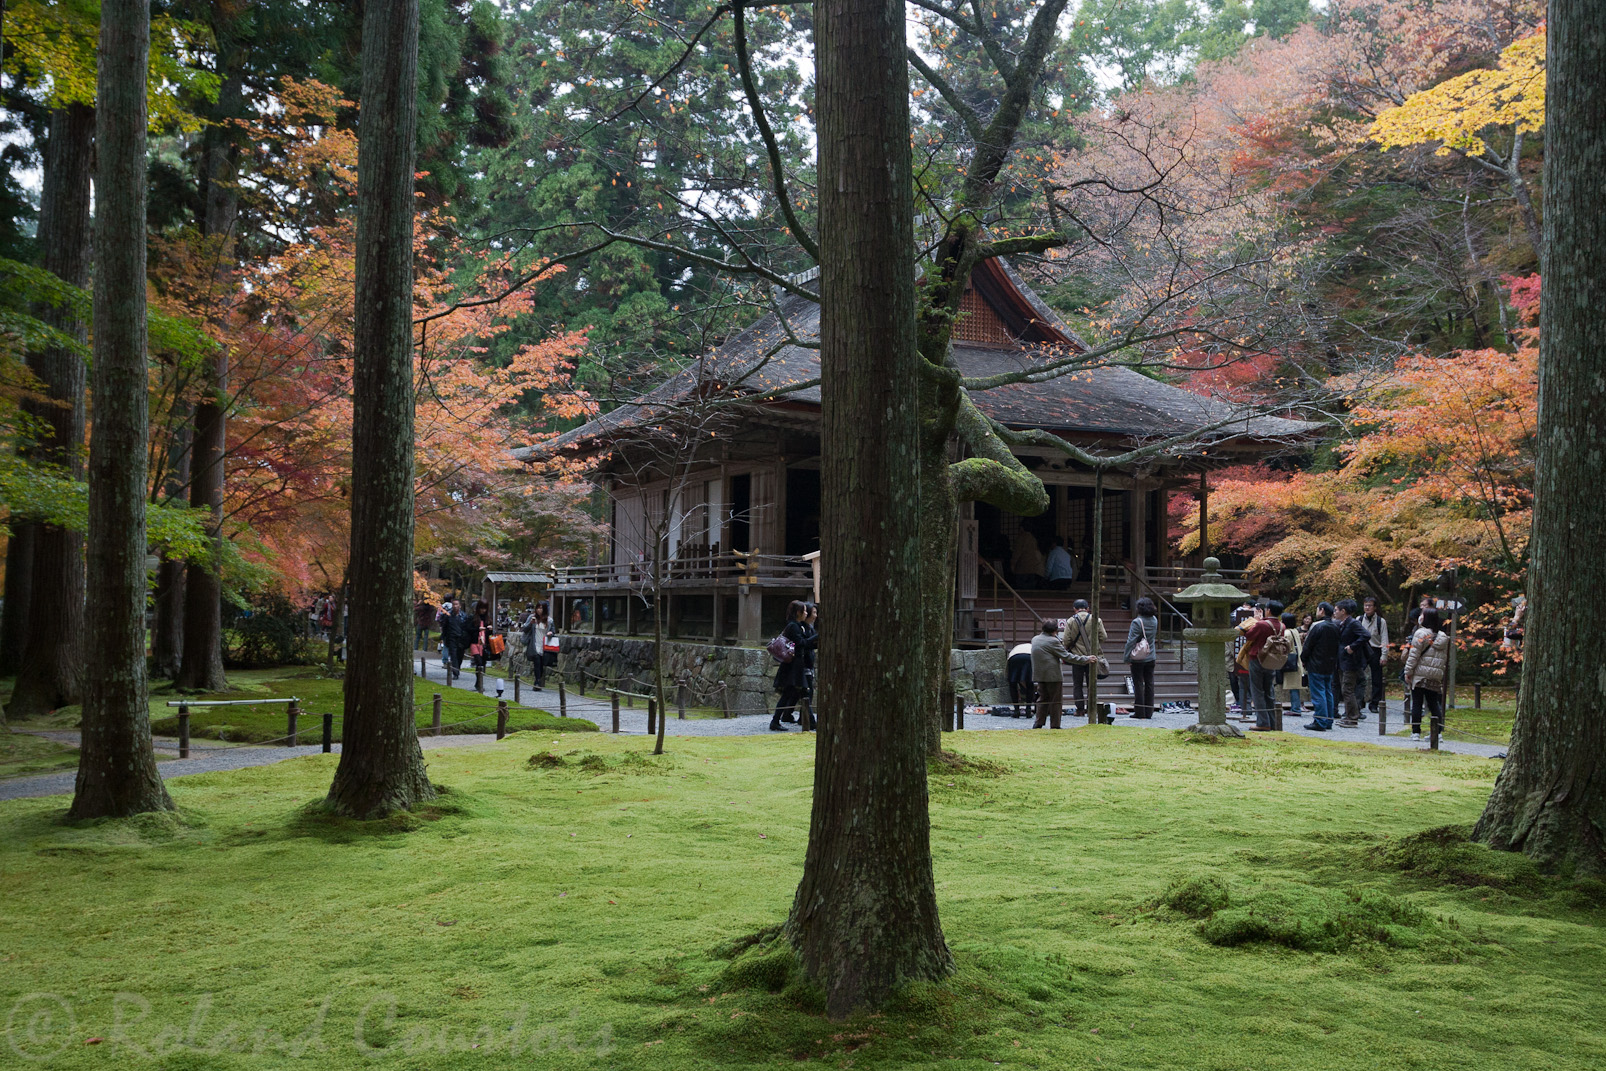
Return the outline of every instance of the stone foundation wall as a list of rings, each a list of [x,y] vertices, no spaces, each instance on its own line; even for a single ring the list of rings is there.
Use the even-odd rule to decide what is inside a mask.
[[[666,687],[672,690],[683,677],[688,685],[687,705],[743,713],[756,713],[773,708],[775,663],[766,651],[760,648],[666,642]],[[588,692],[604,693],[611,688],[640,693],[649,692],[652,678],[653,640],[611,636],[563,635],[559,637],[558,672],[568,687],[578,689],[583,672]],[[1003,649],[951,651],[950,668],[956,692],[972,702],[989,704],[1007,702],[1006,653]]]

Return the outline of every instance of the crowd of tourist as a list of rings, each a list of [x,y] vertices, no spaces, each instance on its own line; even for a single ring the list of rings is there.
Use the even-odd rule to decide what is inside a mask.
[[[1309,699],[1313,719],[1302,727],[1310,731],[1330,731],[1334,726],[1353,727],[1382,710],[1385,694],[1384,673],[1391,642],[1388,624],[1375,598],[1367,597],[1360,605],[1353,599],[1319,603],[1315,613],[1298,620],[1276,599],[1246,604],[1236,612],[1238,635],[1229,653],[1232,661],[1229,679],[1237,704],[1253,712],[1256,732],[1280,728],[1281,693],[1287,695],[1291,714],[1300,715],[1303,699]],[[1432,717],[1431,728],[1442,730],[1450,642],[1449,624],[1426,596],[1409,617],[1409,638],[1403,646],[1405,662],[1402,678],[1407,694],[1413,739],[1420,739],[1422,713],[1425,706]]]

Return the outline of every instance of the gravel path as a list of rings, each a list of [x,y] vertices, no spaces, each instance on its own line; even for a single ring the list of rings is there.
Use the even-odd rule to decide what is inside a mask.
[[[1377,715],[1370,715],[1354,729],[1337,727],[1325,732],[1306,731],[1302,727],[1309,717],[1308,708],[1304,716],[1285,715],[1285,732],[1298,736],[1411,749],[1426,749],[1427,743],[1391,734],[1405,725],[1401,701],[1392,699],[1388,704],[1390,736],[1377,735]],[[767,735],[769,714],[750,714],[724,719],[669,719],[665,736],[718,736]],[[568,715],[587,718],[607,732],[611,719],[611,702],[606,698],[582,697],[572,690],[565,690]],[[1118,716],[1116,725],[1136,728],[1171,729],[1186,728],[1197,720],[1193,712],[1172,714],[1158,713],[1153,719],[1139,720]],[[971,715],[966,717],[966,730],[1023,730],[1030,726],[1030,719]],[[1504,754],[1508,745],[1441,740],[1441,751],[1490,757]],[[620,708],[620,734],[645,734],[646,726],[645,700],[637,700],[637,708]],[[533,691],[527,685],[521,688],[521,705],[557,712],[558,700],[555,688]],[[427,665],[429,677],[414,683],[419,692],[438,690],[447,685],[437,655]],[[473,673],[466,671],[450,686],[473,690]],[[485,677],[486,694],[493,694],[499,678]],[[1070,727],[1085,723],[1084,719],[1068,718],[1062,723]],[[504,681],[504,697],[511,702],[512,686]],[[1231,714],[1228,720],[1244,729],[1251,723],[1234,721]],[[795,725],[787,725],[787,732],[799,732]]]
[[[177,759],[175,738],[157,738],[155,743],[163,779],[190,774],[262,766],[321,751],[321,746],[228,746],[210,742],[193,742],[191,759]],[[768,735],[769,714],[750,714],[729,718],[670,718],[665,728],[666,736],[691,737]],[[1378,736],[1375,714],[1352,730],[1338,727],[1326,733],[1303,730],[1304,717],[1286,715],[1284,728],[1290,735],[1408,749],[1426,749],[1427,741],[1415,742],[1404,736]],[[0,781],[0,800],[71,793],[76,773],[65,772]],[[594,695],[584,696],[565,690],[568,716],[590,719],[605,733],[611,725],[611,701]],[[1117,727],[1179,730],[1195,722],[1192,712],[1158,713],[1151,721],[1117,717]],[[1030,719],[971,714],[966,718],[966,729],[1029,731]],[[436,737],[425,734],[419,738],[424,749],[491,743],[495,738],[487,734],[461,734]],[[1441,751],[1503,758],[1507,745],[1441,740]],[[522,686],[519,706],[557,712],[558,697],[555,689],[536,690]],[[620,735],[646,735],[647,719],[644,705],[620,711]],[[437,660],[428,665],[429,677],[414,682],[416,691],[423,696],[448,685]],[[42,731],[36,734],[75,747],[79,740],[77,731]],[[489,676],[485,680],[486,693],[494,695],[497,683],[504,683],[503,697],[512,702],[512,685]],[[1403,726],[1399,701],[1388,703],[1390,728]],[[473,674],[465,672],[451,687],[473,690]],[[1067,728],[1085,724],[1081,718],[1065,718]],[[799,732],[796,725],[787,725],[786,732]],[[1229,715],[1230,723],[1247,727]]]

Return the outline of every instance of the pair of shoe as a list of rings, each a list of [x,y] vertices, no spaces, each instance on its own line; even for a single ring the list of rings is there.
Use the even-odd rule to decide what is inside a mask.
[[[1303,729],[1310,731],[1329,731],[1329,727],[1318,725],[1314,723],[1309,723],[1302,726]]]
[[[773,720],[772,721],[767,729],[773,732],[785,732],[787,731],[784,726]]]

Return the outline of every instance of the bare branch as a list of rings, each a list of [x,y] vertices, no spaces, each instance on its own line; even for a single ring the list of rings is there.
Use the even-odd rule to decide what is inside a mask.
[[[820,258],[819,247],[795,213],[787,188],[781,154],[757,89],[751,66],[746,34],[743,0],[736,0],[734,7],[734,27],[735,53],[740,77],[755,123],[763,140],[768,157],[773,187],[781,211],[790,226],[793,237],[816,263]]]

